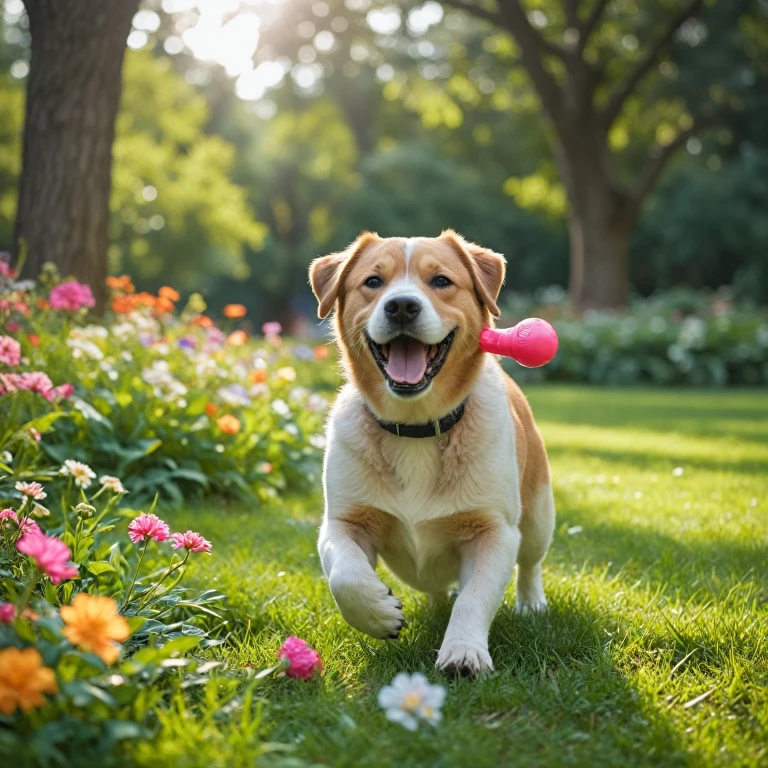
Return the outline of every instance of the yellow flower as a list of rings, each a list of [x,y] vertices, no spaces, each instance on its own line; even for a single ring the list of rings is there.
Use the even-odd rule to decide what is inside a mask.
[[[61,606],[60,615],[66,625],[62,632],[72,644],[93,652],[109,664],[117,660],[121,649],[115,641],[124,641],[131,635],[127,621],[118,614],[116,601],[109,597],[88,595],[80,592],[74,599],[70,606]]]
[[[42,693],[56,693],[57,687],[54,672],[50,668],[43,666],[41,654],[34,648],[21,649],[9,648],[0,652],[0,714],[9,715],[19,708],[26,712],[34,708],[43,706],[45,702]]]

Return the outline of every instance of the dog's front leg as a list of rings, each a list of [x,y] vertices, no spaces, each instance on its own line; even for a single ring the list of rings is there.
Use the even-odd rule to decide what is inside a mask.
[[[319,550],[324,572],[328,580],[331,592],[345,621],[353,627],[375,638],[382,639],[396,639],[405,623],[400,600],[393,596],[392,591],[381,582],[375,570],[377,553],[374,534],[361,524],[341,519],[326,519],[320,529]]]
[[[519,530],[501,521],[460,546],[460,588],[437,660],[437,667],[451,674],[476,675],[494,669],[488,650],[488,637],[491,624],[502,602],[505,590],[510,581],[516,560],[520,541]]]

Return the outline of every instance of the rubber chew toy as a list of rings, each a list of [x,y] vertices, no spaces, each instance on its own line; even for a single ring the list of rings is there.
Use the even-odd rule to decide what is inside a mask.
[[[529,318],[522,321],[512,328],[501,330],[486,328],[480,333],[479,346],[482,351],[511,358],[524,367],[532,368],[544,366],[553,359],[558,349],[558,336],[552,325],[539,318]]]

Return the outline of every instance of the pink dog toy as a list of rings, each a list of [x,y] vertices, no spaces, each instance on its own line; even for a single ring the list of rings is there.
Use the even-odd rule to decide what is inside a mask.
[[[554,357],[558,348],[558,336],[552,325],[539,318],[529,318],[522,321],[512,328],[501,330],[485,328],[480,335],[479,343],[481,351],[512,358],[522,366],[530,368],[540,367],[550,362]]]

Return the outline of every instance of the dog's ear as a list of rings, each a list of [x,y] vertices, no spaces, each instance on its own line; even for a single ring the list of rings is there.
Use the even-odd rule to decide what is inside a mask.
[[[352,262],[364,249],[366,245],[379,238],[375,233],[363,232],[346,250],[318,258],[311,262],[309,270],[310,285],[319,303],[318,316],[323,319],[330,314],[339,296],[345,270],[350,266]]]
[[[447,240],[465,261],[472,275],[478,297],[494,317],[498,317],[500,312],[496,301],[505,277],[505,259],[502,255],[464,239],[461,235],[452,230],[446,230],[441,234],[440,239]]]

